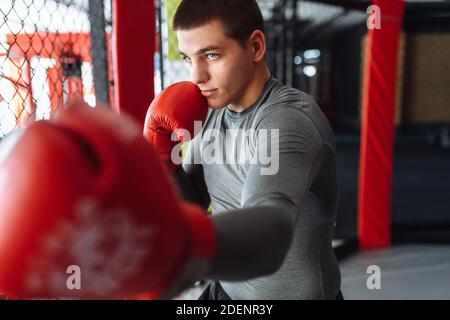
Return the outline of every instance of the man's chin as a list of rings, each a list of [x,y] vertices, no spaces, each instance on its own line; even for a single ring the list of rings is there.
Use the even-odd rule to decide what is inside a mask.
[[[211,109],[220,109],[226,106],[228,103],[214,99],[207,99],[208,105]]]

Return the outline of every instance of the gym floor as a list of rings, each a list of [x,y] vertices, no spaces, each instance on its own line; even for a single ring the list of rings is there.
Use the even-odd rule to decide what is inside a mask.
[[[432,299],[450,299],[450,244],[405,244],[403,245],[395,245],[387,249],[368,250],[351,255],[340,262],[342,281],[342,291],[345,299],[354,300],[366,299],[370,300],[389,299],[425,300]],[[367,268],[372,265],[378,266],[380,271],[380,289],[368,289],[367,280],[372,273],[367,274]]]
[[[450,245],[446,244],[399,244],[386,249],[378,249],[351,253],[340,259],[340,266],[342,278],[342,292],[345,300],[450,300],[450,250]],[[178,296],[176,300],[194,300],[198,298],[208,283],[204,282]],[[373,273],[370,268],[372,266],[379,266],[380,276],[379,288],[369,289],[367,283]]]

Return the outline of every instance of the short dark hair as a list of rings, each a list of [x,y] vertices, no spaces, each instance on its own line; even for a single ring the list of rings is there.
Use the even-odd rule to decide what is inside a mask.
[[[221,22],[224,27],[225,34],[229,37],[236,40],[241,46],[245,47],[246,41],[253,31],[258,30],[264,31],[264,22],[260,8],[255,0],[182,0],[175,14],[172,27],[174,31],[181,30],[188,30],[200,27],[212,21],[217,20]]]

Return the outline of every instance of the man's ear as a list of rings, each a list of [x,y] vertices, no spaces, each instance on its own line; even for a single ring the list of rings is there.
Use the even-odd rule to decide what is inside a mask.
[[[250,35],[247,43],[253,57],[253,62],[258,62],[264,59],[266,51],[266,39],[264,33],[260,30],[256,30],[254,31],[253,31],[251,35]]]

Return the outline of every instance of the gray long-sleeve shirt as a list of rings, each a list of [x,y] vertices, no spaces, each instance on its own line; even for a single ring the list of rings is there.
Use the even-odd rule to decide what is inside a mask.
[[[272,76],[266,83],[262,93],[256,102],[243,112],[234,112],[226,107],[210,111],[201,133],[194,138],[183,161],[183,167],[174,175],[177,184],[186,199],[207,207],[210,201],[212,206],[212,219],[217,231],[219,252],[210,275],[210,279],[218,279],[226,292],[232,299],[334,299],[340,289],[340,272],[332,246],[332,239],[337,206],[338,194],[336,171],[336,150],[333,132],[326,118],[312,98],[301,91],[284,86]]]

